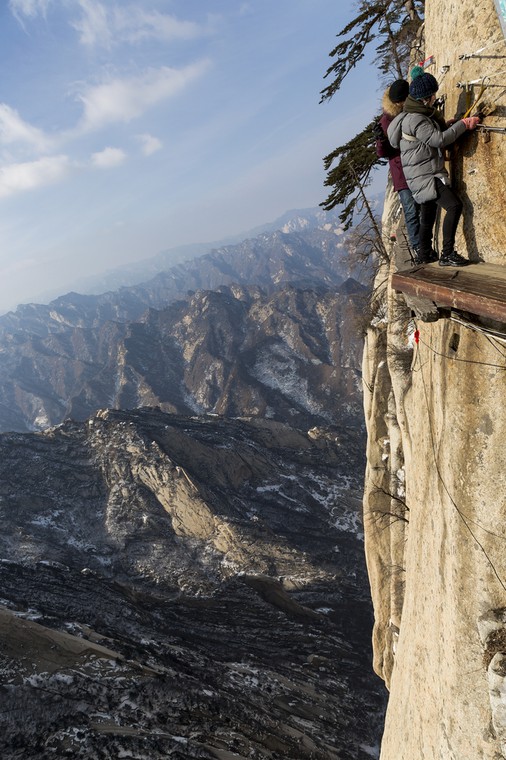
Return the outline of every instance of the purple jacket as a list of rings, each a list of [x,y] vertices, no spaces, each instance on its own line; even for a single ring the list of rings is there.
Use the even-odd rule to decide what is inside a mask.
[[[376,140],[376,152],[379,158],[388,158],[394,190],[398,192],[404,189],[408,189],[402,166],[400,154],[400,150],[393,148],[390,144],[387,137],[387,130],[393,118],[403,109],[396,104],[393,104],[388,97],[388,90],[383,97],[383,114],[379,121],[384,133],[384,138]]]

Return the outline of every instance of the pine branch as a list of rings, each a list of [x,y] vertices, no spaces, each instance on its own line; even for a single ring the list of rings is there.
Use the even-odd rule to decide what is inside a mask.
[[[338,38],[352,33],[351,37],[338,44],[329,54],[336,61],[327,70],[324,76],[325,79],[332,74],[334,78],[330,85],[321,91],[321,102],[330,99],[340,87],[347,74],[351,71],[364,56],[366,48],[375,37],[373,30],[385,12],[385,3],[375,3],[371,5],[367,5],[359,15],[337,34]]]
[[[326,210],[330,210],[338,205],[347,204],[339,216],[345,230],[351,226],[360,195],[360,189],[367,187],[370,182],[370,176],[372,168],[381,162],[375,151],[373,130],[374,120],[357,135],[344,145],[337,148],[330,154],[324,158],[324,166],[326,170],[330,169],[324,184],[334,188],[326,200],[320,205]],[[339,161],[334,167],[330,168],[335,161]]]
[[[403,70],[407,68],[409,61],[409,45],[406,49],[405,38],[412,40],[423,19],[417,9],[423,10],[424,3],[419,0],[361,0],[359,15],[347,24],[336,36],[342,40],[330,53],[330,57],[336,59],[326,72],[323,79],[333,76],[331,83],[320,92],[320,103],[332,98],[341,86],[345,78],[364,57],[367,47],[375,40],[381,40],[376,49],[376,61],[384,75],[393,72],[398,79],[403,78]]]

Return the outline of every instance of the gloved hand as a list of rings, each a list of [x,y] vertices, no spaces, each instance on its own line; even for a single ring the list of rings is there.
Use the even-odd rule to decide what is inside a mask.
[[[480,118],[477,116],[470,116],[472,117],[467,117],[462,119],[466,127],[466,129],[470,130],[474,130],[476,127],[480,122]]]
[[[382,127],[378,120],[373,124],[373,129],[372,129],[374,137],[377,140],[382,140],[386,137]]]

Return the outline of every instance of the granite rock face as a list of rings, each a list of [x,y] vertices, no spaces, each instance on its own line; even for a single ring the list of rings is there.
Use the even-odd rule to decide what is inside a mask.
[[[365,406],[368,431],[366,484],[364,504],[365,546],[375,614],[374,667],[391,689],[380,760],[497,760],[504,756],[505,704],[503,670],[506,637],[503,616],[506,589],[504,440],[505,348],[506,326],[477,319],[473,315],[439,310],[438,321],[423,321],[388,284],[388,277],[400,260],[398,251],[391,250],[391,266],[384,266],[380,277],[386,284],[381,301],[382,308],[367,335],[364,356]],[[445,113],[447,119],[464,110],[464,93],[457,83],[478,80],[475,97],[485,74],[490,76],[487,96],[497,98],[495,113],[484,120],[484,124],[503,125],[505,109],[504,71],[506,51],[494,3],[426,1],[425,40],[418,54],[422,59],[434,54],[434,64],[428,70],[441,80],[440,94],[446,96]],[[452,152],[452,171],[455,187],[464,200],[464,219],[458,231],[457,248],[473,260],[506,265],[506,228],[504,224],[506,173],[506,145],[503,134],[490,134],[490,142],[479,132],[465,135]],[[387,242],[398,221],[396,197],[390,194],[385,205],[384,232]],[[493,630],[487,630],[483,620],[494,620]],[[486,50],[471,57],[459,58],[487,46]]]
[[[227,420],[214,417],[181,417],[147,409],[134,412],[101,411],[84,423],[68,422],[42,433],[0,435],[0,505],[2,525],[0,540],[0,660],[2,701],[0,743],[2,758],[223,758],[300,758],[365,760],[376,755],[384,698],[369,657],[370,617],[367,581],[362,559],[360,478],[353,475],[361,460],[360,449],[315,429],[306,434],[277,422],[257,419]]]

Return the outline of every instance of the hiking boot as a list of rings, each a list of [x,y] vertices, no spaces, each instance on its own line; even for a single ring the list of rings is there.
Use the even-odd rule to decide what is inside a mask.
[[[425,254],[414,248],[413,255],[413,260],[415,265],[421,265],[435,262],[438,258],[437,253],[432,249],[430,253]]]
[[[469,265],[471,262],[460,255],[455,251],[447,254],[443,253],[440,258],[439,263],[440,266],[446,266],[459,267]]]

